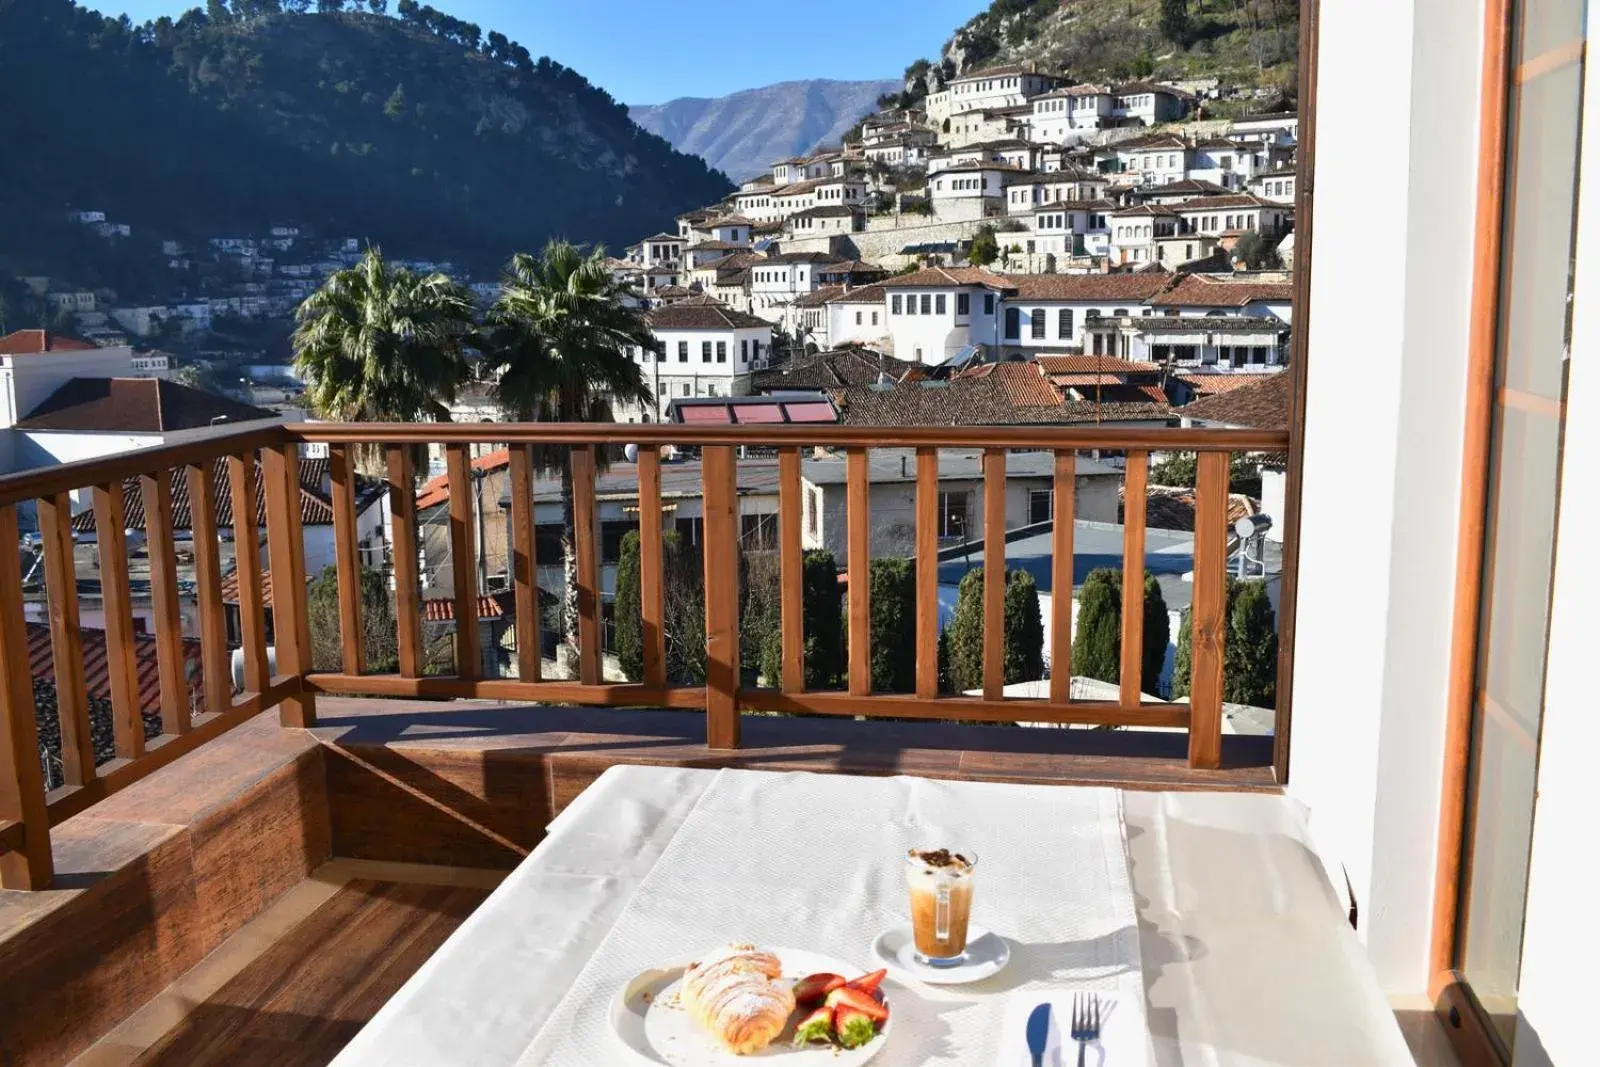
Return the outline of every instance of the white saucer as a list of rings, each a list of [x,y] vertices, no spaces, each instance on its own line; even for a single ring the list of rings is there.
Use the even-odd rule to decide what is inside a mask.
[[[975,925],[971,925],[964,960],[960,965],[936,967],[921,963],[916,959],[913,935],[910,926],[893,928],[882,933],[874,942],[873,951],[879,961],[898,976],[927,984],[944,985],[966,984],[989,978],[1003,969],[1010,959],[1010,945],[1004,938]]]

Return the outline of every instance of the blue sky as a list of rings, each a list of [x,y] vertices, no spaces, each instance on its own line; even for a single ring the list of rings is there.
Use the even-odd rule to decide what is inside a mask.
[[[712,97],[782,81],[812,78],[855,80],[897,77],[914,58],[934,56],[954,29],[989,4],[985,0],[701,0],[687,4],[663,0],[432,0],[434,7],[520,41],[535,57],[546,54],[576,70],[626,104],[652,104],[683,96]],[[86,6],[113,14],[124,11],[137,22],[205,5],[197,0],[79,0]]]

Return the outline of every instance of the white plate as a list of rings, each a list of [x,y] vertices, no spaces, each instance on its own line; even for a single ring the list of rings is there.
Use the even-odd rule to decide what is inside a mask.
[[[865,1045],[849,1051],[828,1043],[797,1047],[792,1045],[793,1029],[804,1013],[798,1009],[785,1030],[768,1048],[740,1057],[725,1050],[691,1018],[688,1012],[677,1003],[677,993],[685,969],[692,960],[685,960],[635,976],[619,993],[611,1007],[611,1026],[622,1047],[633,1055],[630,1063],[679,1067],[708,1067],[740,1064],[764,1057],[797,1067],[857,1067],[870,1061],[889,1040],[894,1014],[882,1024],[879,1034]],[[793,981],[814,973],[836,973],[852,979],[870,970],[804,950],[781,948],[766,948],[780,959],[783,976]]]
[[[1010,957],[1009,943],[1003,938],[973,924],[969,928],[965,962],[958,966],[934,967],[917,961],[912,930],[909,926],[887,930],[875,940],[873,950],[878,960],[898,977],[935,985],[956,985],[980,981],[996,974],[1006,966]]]

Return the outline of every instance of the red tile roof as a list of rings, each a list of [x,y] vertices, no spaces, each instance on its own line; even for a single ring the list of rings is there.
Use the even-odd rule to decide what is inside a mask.
[[[105,631],[96,629],[80,629],[80,637],[87,694],[93,700],[109,701],[111,697]],[[153,635],[135,634],[134,645],[140,708],[144,713],[157,714],[160,710],[160,690],[156,641]],[[50,628],[47,624],[28,622],[27,627],[28,652],[31,675],[35,681],[53,684],[55,680]],[[199,703],[203,689],[200,641],[185,638],[182,643],[186,677],[185,687],[191,693],[191,707]]]
[[[20,429],[35,430],[161,433],[204,428],[225,422],[229,425],[279,418],[274,412],[169,381],[153,378],[75,377],[67,381],[15,425]]]
[[[42,353],[56,351],[86,351],[95,349],[96,345],[73,338],[56,335],[41,329],[18,330],[0,338],[0,354],[6,355]]]
[[[878,284],[886,288],[921,288],[981,286],[1002,291],[1015,289],[1017,279],[999,275],[980,268],[947,268],[935,267],[889,278]]]
[[[449,500],[450,492],[448,475],[440,475],[426,481],[417,494],[416,506],[420,509],[429,508]],[[485,474],[489,474],[509,466],[510,449],[500,449],[483,455],[472,460],[470,464],[471,470]]]
[[[1118,274],[1069,274],[1011,275],[1004,279],[1015,290],[1019,300],[1117,302],[1140,303],[1151,299],[1173,283],[1171,275],[1122,273]]]
[[[1158,363],[1126,360],[1111,356],[1077,355],[1040,355],[1036,361],[1047,375],[1110,373],[1124,375],[1140,373],[1158,373],[1162,368]]]
[[[1241,307],[1253,301],[1289,302],[1293,296],[1293,287],[1291,283],[1221,280],[1202,275],[1190,274],[1181,276],[1177,284],[1149,301],[1152,306],[1183,307]]]
[[[513,594],[507,593],[478,595],[478,619],[494,619],[507,617],[514,614]],[[451,622],[455,620],[455,598],[430,598],[422,601],[422,617],[425,622]]]
[[[1007,362],[995,364],[984,364],[957,375],[957,379],[977,379],[992,377],[996,380],[1007,402],[1016,407],[1041,407],[1061,404],[1062,397],[1051,382],[1036,364],[1027,362]]]
[[[1262,379],[1224,393],[1203,398],[1176,410],[1177,414],[1189,419],[1260,429],[1279,430],[1288,428],[1292,378],[1286,371],[1252,377]]]

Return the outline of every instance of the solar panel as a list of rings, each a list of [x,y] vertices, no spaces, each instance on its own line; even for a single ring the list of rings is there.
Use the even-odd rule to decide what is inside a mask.
[[[837,421],[837,414],[829,402],[809,402],[785,404],[784,407],[791,423],[833,423]]]

